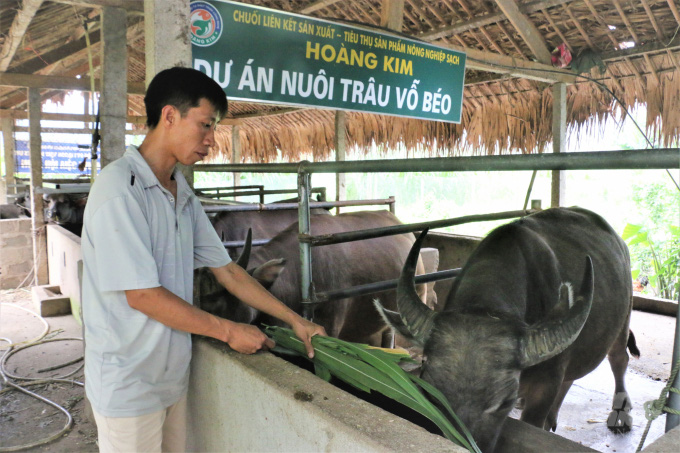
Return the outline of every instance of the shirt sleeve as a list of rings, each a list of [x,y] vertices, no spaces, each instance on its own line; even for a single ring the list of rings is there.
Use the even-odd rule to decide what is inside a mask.
[[[158,268],[153,256],[150,226],[141,208],[137,202],[129,197],[121,196],[106,201],[93,215],[88,226],[93,247],[95,251],[98,287],[102,291],[114,291],[153,288],[161,286],[158,272]]]
[[[228,264],[232,261],[216,232],[209,220],[202,207],[198,198],[192,197],[191,201],[193,206],[193,210],[195,215],[194,226],[194,268],[207,267],[221,267]]]

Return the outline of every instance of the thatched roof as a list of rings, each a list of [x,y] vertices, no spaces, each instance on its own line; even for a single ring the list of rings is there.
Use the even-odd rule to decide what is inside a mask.
[[[585,68],[582,74],[605,85],[628,109],[639,103],[647,103],[647,128],[652,136],[666,146],[676,143],[680,134],[680,9],[677,0],[481,0],[404,0],[402,34],[439,45],[466,49],[474,55],[507,56],[522,64],[546,58],[535,49],[542,46],[550,50],[564,42],[575,58],[602,65]],[[543,152],[552,140],[552,92],[548,83],[468,68],[467,72],[461,125],[352,112],[347,115],[348,146],[363,150],[375,143],[391,147],[419,148],[434,155],[460,155],[513,152]],[[316,161],[331,157],[334,140],[334,111],[318,109],[303,109],[234,102],[230,105],[230,117],[241,118],[240,136],[243,155],[257,162],[267,162],[281,155],[290,160],[298,160],[301,153],[311,154]],[[6,66],[0,51],[0,71],[72,77],[87,74],[87,54],[84,44],[82,19],[97,19],[101,11],[96,8],[45,1],[31,20],[15,53]],[[379,28],[384,1],[378,0],[256,0],[244,2],[331,20],[349,21]],[[581,78],[567,88],[568,124],[579,129],[593,127],[595,121],[621,115],[621,107],[607,90],[594,82]],[[131,82],[144,82],[144,16],[139,12],[128,16],[129,78]],[[32,1],[3,0],[0,7],[0,46],[7,51],[12,25]],[[0,86],[0,108],[25,108],[25,90]],[[220,126],[221,151],[230,156],[231,126]],[[129,104],[130,115],[145,115],[141,95],[130,95]],[[533,38],[527,36],[518,19],[524,19],[540,33]],[[95,66],[99,68],[99,39],[95,24],[92,38],[95,52]],[[508,4],[519,6],[519,18],[507,11]],[[45,92],[45,97],[59,96],[60,92]]]

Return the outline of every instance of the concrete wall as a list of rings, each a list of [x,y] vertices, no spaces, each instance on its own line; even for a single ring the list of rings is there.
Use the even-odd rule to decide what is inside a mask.
[[[23,219],[4,219],[0,220],[0,289],[13,289],[21,286],[27,286],[32,283],[32,279],[27,278],[31,272],[33,267],[33,254],[31,230],[31,218]]]
[[[81,324],[80,307],[80,283],[78,273],[78,262],[82,261],[81,246],[81,238],[65,229],[57,225],[47,225],[47,242],[49,277],[49,284],[54,286],[60,285],[61,293],[71,299],[71,304],[72,312],[77,321]]]
[[[387,452],[391,451],[428,452],[462,452],[466,451],[440,436],[432,434],[413,424],[365,402],[325,382],[311,373],[268,353],[247,356],[233,352],[223,344],[195,337],[189,395],[189,451],[312,452]]]

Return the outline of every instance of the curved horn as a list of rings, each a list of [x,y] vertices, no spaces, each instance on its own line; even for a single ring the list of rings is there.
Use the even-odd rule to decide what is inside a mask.
[[[413,336],[415,340],[421,344],[425,344],[433,327],[436,316],[435,312],[426,306],[417,295],[414,278],[420,250],[422,242],[427,233],[428,229],[425,229],[415,241],[410,251],[401,273],[398,283],[397,290],[397,306],[402,320],[408,330]]]
[[[252,244],[252,229],[249,227],[245,241],[244,247],[240,255],[236,261],[236,265],[237,264],[244,269],[247,268],[250,256]]]
[[[527,368],[549,359],[562,352],[570,346],[579,335],[588,318],[592,306],[594,282],[593,264],[590,256],[586,256],[586,264],[582,283],[576,300],[563,319],[551,319],[539,322],[528,329],[521,341],[521,368]]]

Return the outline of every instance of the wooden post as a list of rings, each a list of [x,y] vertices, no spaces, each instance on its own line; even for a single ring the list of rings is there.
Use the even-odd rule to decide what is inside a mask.
[[[42,187],[42,164],[40,128],[41,110],[41,100],[39,88],[28,88],[29,121],[30,176],[30,192],[32,232],[33,240],[34,282],[37,286],[47,284],[48,275],[47,262],[46,230],[45,226],[42,194],[36,192],[37,189]]]
[[[236,125],[231,125],[232,145],[232,149],[231,164],[241,164],[241,157],[240,130],[240,126]],[[233,172],[233,186],[240,186],[240,172]],[[234,197],[234,200],[237,200],[237,197]]]
[[[16,193],[15,188],[9,186],[15,183],[15,152],[14,129],[14,119],[10,117],[2,118],[1,122],[3,137],[4,155],[5,171],[4,178],[6,186],[6,193]]]
[[[123,155],[125,151],[125,130],[127,114],[127,14],[125,9],[112,7],[104,7],[102,13],[102,37],[103,51],[102,74],[102,90],[100,106],[100,116],[102,136],[101,145],[101,164],[102,168]],[[93,162],[93,177],[95,174],[96,163]]]
[[[335,135],[334,144],[337,162],[346,160],[346,144],[347,140],[346,129],[346,112],[342,111],[336,111],[335,116]],[[346,200],[346,175],[343,173],[336,173],[336,201]],[[340,207],[336,207],[336,213],[340,214]]]
[[[566,117],[567,113],[566,102],[566,84],[562,83],[555,83],[552,88],[553,100],[553,117],[552,121],[553,143],[553,153],[559,153],[566,152]],[[565,172],[560,170],[553,170],[552,175],[551,207],[558,207],[563,205],[565,196]]]
[[[404,0],[385,0],[382,2],[381,17],[381,26],[396,31],[401,31],[403,22],[403,18]]]
[[[189,25],[190,6],[188,0],[144,0],[146,67],[146,82],[147,86],[158,72],[176,66],[192,67],[191,43]],[[183,174],[192,188],[194,179],[193,168],[178,164],[178,167]]]

